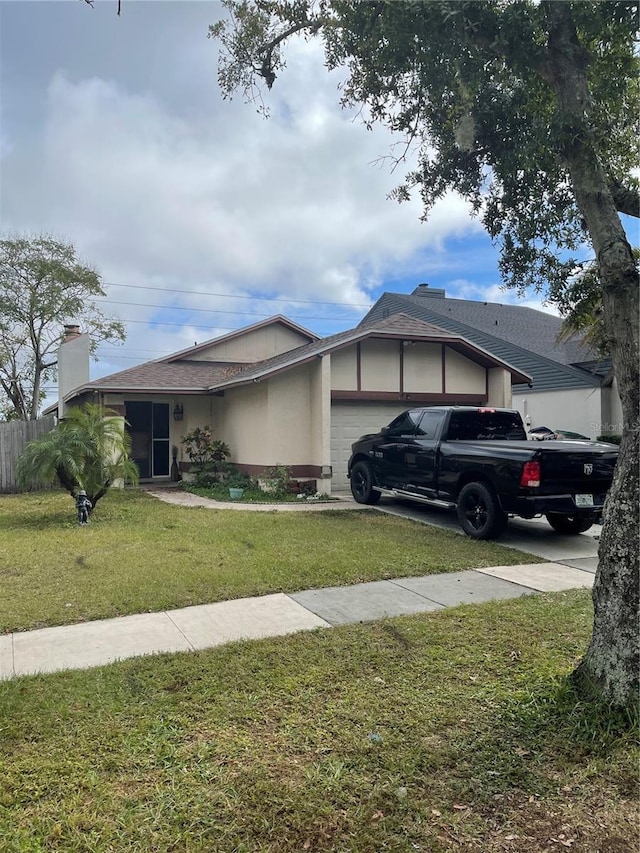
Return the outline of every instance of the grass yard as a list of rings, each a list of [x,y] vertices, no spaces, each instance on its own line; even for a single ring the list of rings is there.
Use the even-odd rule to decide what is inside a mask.
[[[100,669],[18,679],[0,684],[0,835],[3,853],[31,851],[182,853],[391,853],[463,851],[511,853],[636,853],[638,836],[638,748],[627,720],[579,703],[564,680],[585,648],[592,618],[589,593],[574,590],[249,643],[238,643],[205,652],[129,660]],[[148,504],[134,499],[113,504],[112,513]]]
[[[150,611],[156,611],[247,596],[441,572],[527,561],[523,553],[488,542],[474,542],[463,536],[372,511],[274,512],[256,513],[170,506],[140,491],[112,491],[100,502],[89,526],[81,527],[76,524],[73,500],[66,494],[52,493],[0,496],[0,633]]]

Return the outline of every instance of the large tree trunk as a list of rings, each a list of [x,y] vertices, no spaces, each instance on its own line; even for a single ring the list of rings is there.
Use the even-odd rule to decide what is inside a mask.
[[[591,137],[588,119],[590,105],[586,72],[587,58],[579,42],[571,17],[571,4],[556,1],[545,3],[549,21],[549,81],[557,94],[559,114],[564,126],[566,142],[563,151],[577,200],[595,249],[603,290],[604,323],[611,349],[623,413],[623,437],[613,485],[607,499],[604,524],[599,550],[599,562],[593,590],[594,624],[590,645],[576,673],[578,683],[601,694],[607,701],[620,706],[637,705],[639,699],[640,639],[638,628],[639,602],[639,389],[638,302],[639,280],[630,245],[626,238],[609,185]]]

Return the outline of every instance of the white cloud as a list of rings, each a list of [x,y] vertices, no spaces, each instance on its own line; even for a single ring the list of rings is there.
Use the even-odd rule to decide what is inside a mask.
[[[48,15],[35,3],[32,15],[19,4],[11,4],[13,43],[33,33],[28,65],[19,50],[11,55],[17,89],[10,106],[13,122],[4,126],[0,150],[3,160],[2,210],[7,229],[54,233],[74,243],[83,258],[97,267],[106,283],[155,287],[158,291],[108,286],[110,300],[137,305],[104,305],[104,310],[131,322],[125,349],[100,348],[107,355],[93,375],[104,375],[279,312],[290,315],[303,325],[326,334],[356,324],[385,281],[409,278],[418,283],[431,273],[464,275],[459,250],[453,257],[447,250],[448,238],[471,239],[482,230],[463,201],[451,195],[439,202],[427,223],[420,223],[421,205],[418,197],[400,206],[385,198],[406,172],[402,163],[392,175],[388,159],[394,138],[382,127],[368,133],[356,114],[338,109],[340,72],[327,73],[320,44],[298,40],[288,48],[287,64],[267,100],[272,118],[265,120],[240,98],[223,103],[216,85],[216,45],[206,39],[206,23],[220,11],[216,4],[130,4],[119,22],[104,3],[92,10],[54,4]],[[176,322],[175,326],[146,325],[154,321]],[[173,289],[219,295],[204,297]],[[173,305],[173,312],[150,306]],[[281,302],[266,302],[264,296],[281,298]],[[339,306],[300,303],[344,303]],[[46,30],[31,27],[38,20]]]
[[[253,292],[277,290],[290,295],[317,294],[321,286],[325,299],[344,301],[343,281],[351,281],[346,297],[362,303],[367,271],[380,271],[410,259],[419,248],[431,245],[437,250],[446,236],[469,227],[467,206],[455,198],[444,201],[430,226],[420,225],[418,201],[399,206],[384,200],[396,181],[387,169],[369,165],[390,146],[390,137],[383,129],[371,134],[327,102],[321,93],[309,103],[298,88],[287,103],[288,117],[275,116],[266,122],[247,107],[237,110],[224,103],[212,116],[191,124],[173,115],[153,96],[126,92],[111,83],[95,78],[73,83],[60,74],[51,81],[42,146],[30,152],[28,167],[33,172],[34,160],[40,164],[38,180],[31,183],[30,213],[38,209],[41,227],[64,232],[105,271],[107,278],[113,265],[128,279],[141,273],[155,281],[213,283],[217,287],[250,287]],[[353,287],[354,270],[361,282]]]

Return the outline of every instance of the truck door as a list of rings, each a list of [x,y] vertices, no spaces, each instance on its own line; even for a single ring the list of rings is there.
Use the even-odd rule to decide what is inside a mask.
[[[412,486],[419,492],[433,496],[437,490],[437,458],[441,428],[444,418],[444,412],[426,410],[423,414],[416,429],[415,435],[405,454],[405,463]]]
[[[408,483],[408,474],[406,466],[406,456],[414,440],[417,426],[421,418],[422,410],[412,410],[404,412],[393,420],[384,430],[382,440],[375,450],[381,482],[388,487],[400,487]]]

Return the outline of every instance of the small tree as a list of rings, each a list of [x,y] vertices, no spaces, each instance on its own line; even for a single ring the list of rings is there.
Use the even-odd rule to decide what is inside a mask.
[[[139,475],[137,467],[129,457],[130,440],[115,412],[95,404],[88,403],[83,406],[70,409],[67,414],[52,431],[28,443],[18,461],[17,471],[19,485],[26,486],[57,481],[75,498],[80,489],[85,489],[94,509],[97,503],[118,479],[137,483]]]
[[[105,296],[98,273],[78,260],[74,246],[46,236],[0,238],[0,302],[2,309],[0,316],[0,409],[6,419],[35,420],[43,397],[43,382],[55,379],[56,355],[60,340],[60,327],[71,320],[79,321],[90,336],[93,351],[102,340],[124,340],[125,332],[121,322],[107,318],[96,307],[94,299]]]

